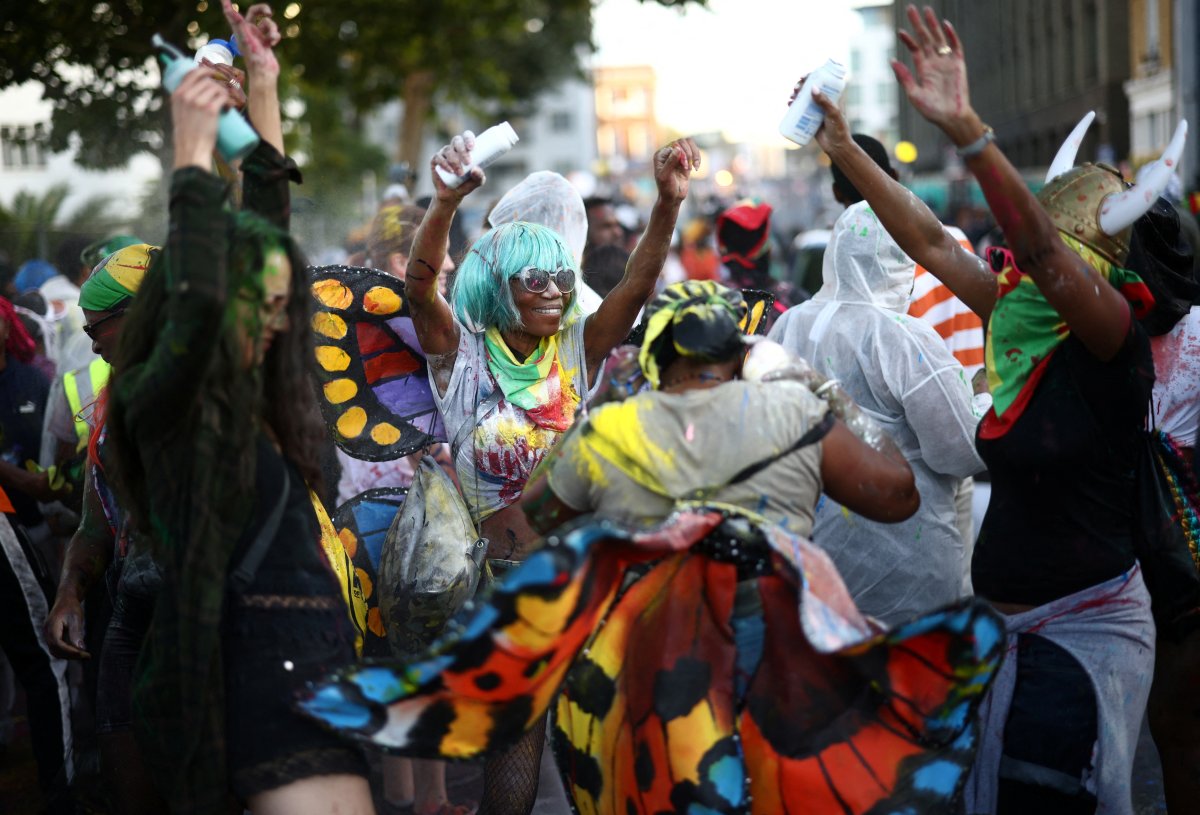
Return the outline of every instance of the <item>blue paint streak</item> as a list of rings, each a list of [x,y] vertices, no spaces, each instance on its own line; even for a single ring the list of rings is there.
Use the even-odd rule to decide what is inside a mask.
[[[357,685],[366,697],[372,701],[383,704],[387,704],[406,695],[401,682],[395,671],[387,668],[377,667],[364,667],[356,672],[350,677],[350,681]]]
[[[300,707],[313,716],[326,722],[335,729],[357,729],[366,725],[370,720],[370,715],[366,708],[348,701],[336,686],[327,686],[317,690],[312,698],[299,703]]]
[[[999,643],[1004,633],[1002,624],[991,618],[981,616],[975,620],[974,629],[974,635],[976,642],[977,653],[986,653]]]
[[[744,768],[741,760],[734,756],[725,756],[712,764],[708,771],[709,780],[713,783],[718,793],[733,806],[741,805],[745,778]]]
[[[962,768],[957,765],[947,761],[936,761],[917,771],[913,777],[913,786],[917,789],[926,790],[947,796],[951,795],[962,772]]]

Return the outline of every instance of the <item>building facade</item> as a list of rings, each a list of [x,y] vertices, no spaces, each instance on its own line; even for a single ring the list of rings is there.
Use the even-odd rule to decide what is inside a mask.
[[[863,26],[851,42],[848,86],[845,93],[845,107],[847,120],[853,132],[864,133],[877,139],[892,151],[899,137],[898,104],[899,89],[889,62],[895,56],[896,42],[893,14],[893,2],[870,2],[860,4],[855,10]]]
[[[1131,77],[1130,0],[993,0],[987,4],[962,0],[931,0],[937,14],[953,22],[966,50],[973,107],[995,129],[998,142],[1018,169],[1032,173],[1047,166],[1073,127],[1090,110],[1096,111],[1097,118],[1079,152],[1080,160],[1124,161],[1130,157],[1130,107],[1124,85]],[[954,164],[950,143],[906,102],[900,105],[900,136],[916,143],[919,151],[916,170],[936,173]],[[893,13],[896,27],[908,27],[904,4],[896,4]]]
[[[621,175],[629,171],[647,166],[660,142],[655,102],[656,94],[656,77],[653,68],[646,66],[612,66],[593,68],[596,121],[596,139],[601,175]]]
[[[1158,157],[1170,138],[1178,118],[1173,66],[1172,18],[1174,9],[1171,0],[1129,0],[1130,78],[1124,84],[1130,107],[1131,129],[1131,162],[1135,167]]]

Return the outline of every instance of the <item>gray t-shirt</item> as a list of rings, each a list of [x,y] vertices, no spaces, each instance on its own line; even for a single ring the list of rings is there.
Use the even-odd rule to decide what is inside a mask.
[[[802,385],[790,382],[758,383],[735,381],[710,389],[677,394],[649,392],[595,410],[565,437],[556,451],[548,478],[553,493],[571,508],[639,526],[653,526],[668,516],[677,500],[690,500],[697,490],[718,486],[709,500],[750,510],[800,536],[811,534],[815,504],[822,490],[820,441],[814,442],[786,455],[745,480],[730,486],[729,480],[743,470],[787,450],[824,419],[829,407]]]
[[[519,406],[502,398],[481,415],[478,410],[498,386],[489,370],[483,334],[472,333],[461,324],[457,324],[461,338],[456,355],[429,356],[429,376],[435,402],[442,415],[447,437],[452,443],[461,438],[454,462],[462,494],[477,523],[518,500],[530,475],[563,433],[537,426]],[[587,368],[584,346],[585,318],[580,318],[561,330],[557,336],[560,388],[572,389],[577,401],[588,398]],[[439,377],[446,383],[445,394],[441,396],[438,385]],[[449,361],[453,366],[447,381],[444,367]],[[469,421],[475,428],[468,434],[462,430]]]

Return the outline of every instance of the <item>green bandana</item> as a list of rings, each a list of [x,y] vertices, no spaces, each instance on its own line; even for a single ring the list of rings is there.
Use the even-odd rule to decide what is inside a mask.
[[[137,244],[120,249],[108,256],[92,273],[80,289],[79,307],[91,311],[110,311],[132,297],[140,286],[152,259],[160,248],[144,244]]]

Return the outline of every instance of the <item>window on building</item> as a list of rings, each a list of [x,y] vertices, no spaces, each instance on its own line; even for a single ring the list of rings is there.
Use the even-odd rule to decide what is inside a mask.
[[[562,111],[551,113],[550,120],[550,128],[552,132],[558,133],[571,132],[573,123],[571,112]]]
[[[46,130],[44,125],[40,123],[35,125],[20,125],[0,126],[0,163],[7,169],[27,169],[44,167],[46,162],[45,147]]]
[[[1061,30],[1063,34],[1062,41],[1065,59],[1065,75],[1063,79],[1063,86],[1065,90],[1073,90],[1077,85],[1076,65],[1078,52],[1076,47],[1078,33],[1076,29],[1072,3],[1063,4],[1063,24]]]
[[[1146,38],[1144,59],[1149,62],[1157,62],[1159,58],[1160,39],[1159,20],[1159,9],[1157,0],[1144,0]]]
[[[882,106],[890,106],[894,105],[896,101],[897,83],[893,80],[886,80],[878,83],[876,99],[878,104]]]
[[[610,125],[604,125],[597,128],[597,147],[599,154],[604,157],[610,157],[616,154],[617,150],[617,142],[614,128]]]
[[[1099,58],[1101,33],[1097,5],[1094,1],[1090,0],[1083,5],[1083,74],[1086,81],[1095,80],[1099,75]]]

